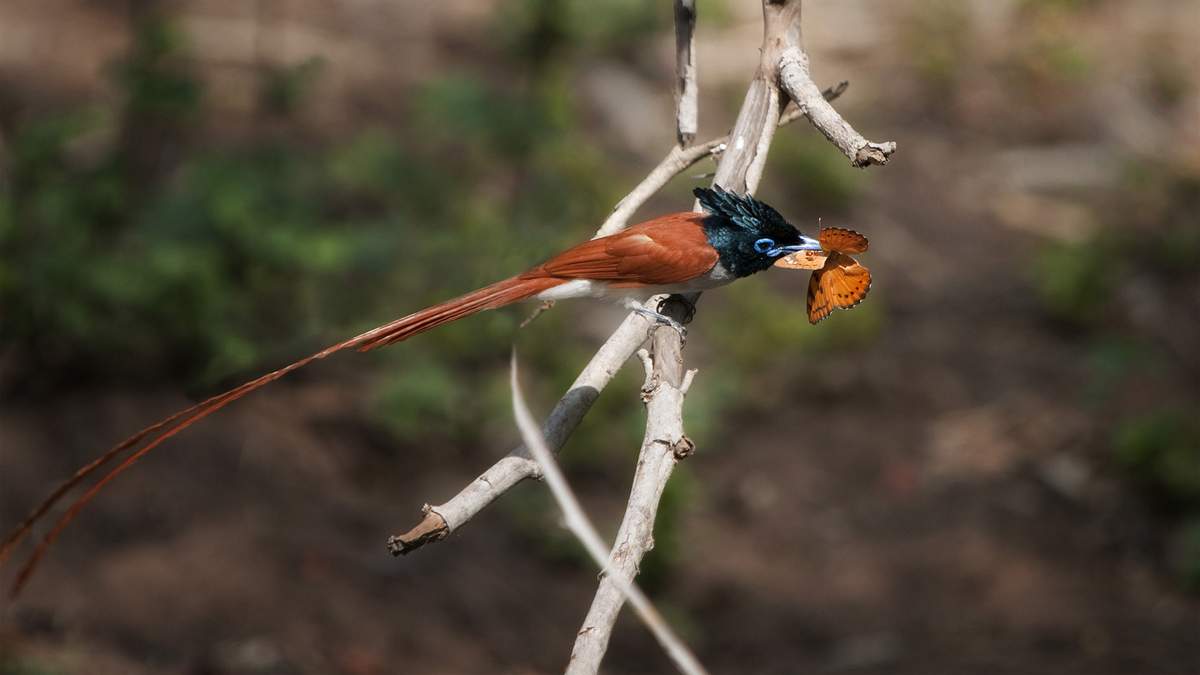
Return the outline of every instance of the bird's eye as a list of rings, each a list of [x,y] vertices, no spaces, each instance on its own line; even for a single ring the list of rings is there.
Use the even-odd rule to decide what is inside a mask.
[[[766,253],[775,247],[775,244],[773,240],[768,238],[763,238],[754,242],[754,248],[757,253]]]

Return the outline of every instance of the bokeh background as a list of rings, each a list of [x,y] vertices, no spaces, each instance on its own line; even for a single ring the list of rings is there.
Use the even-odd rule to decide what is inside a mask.
[[[889,166],[858,172],[802,121],[778,133],[760,195],[800,225],[847,224],[870,235],[874,289],[866,303],[812,328],[804,318],[805,274],[768,273],[703,298],[685,357],[700,372],[688,403],[688,429],[700,447],[672,479],[641,580],[714,673],[1200,673],[1200,4],[1184,0],[808,0],[804,24],[818,82],[852,81],[838,105],[866,136],[901,145]],[[147,422],[362,329],[521,269],[592,233],[609,209],[671,147],[673,40],[667,0],[357,0],[345,3],[298,0],[4,0],[0,13],[0,524],[5,530],[74,467]],[[422,503],[444,501],[516,442],[506,383],[509,349],[519,346],[529,398],[545,412],[622,315],[614,307],[564,304],[520,330],[527,308],[489,313],[386,350],[316,364],[193,428],[115,484],[62,539],[20,601],[0,608],[0,674],[550,673],[561,670],[595,586],[595,571],[563,530],[541,484],[523,484],[452,539],[397,561],[384,551],[385,536],[416,523]],[[607,390],[562,457],[594,518],[611,534],[626,496],[643,419],[634,364]],[[757,59],[761,9],[751,0],[701,0],[698,40],[703,139],[728,130]],[[671,670],[643,628],[623,616],[605,665],[608,674]],[[711,162],[679,176],[641,215],[686,209]]]

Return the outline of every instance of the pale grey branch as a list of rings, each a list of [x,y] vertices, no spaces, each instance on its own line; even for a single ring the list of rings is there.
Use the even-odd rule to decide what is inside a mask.
[[[685,147],[691,144],[698,130],[698,114],[699,110],[697,81],[694,46],[694,37],[696,18],[695,0],[674,0],[674,7],[676,47],[676,85],[675,89],[677,141],[679,146]]]
[[[605,236],[619,231],[625,227],[636,211],[642,207],[648,199],[659,191],[673,178],[705,158],[722,156],[730,143],[730,136],[726,136],[688,147],[673,146],[661,162],[625,197],[620,201],[597,232],[597,236]],[[850,85],[846,80],[821,92],[830,102],[842,95]],[[783,126],[804,116],[798,108],[790,107],[780,118],[778,125]]]
[[[852,164],[858,168],[885,164],[897,148],[895,141],[878,143],[867,140],[848,123],[826,99],[811,78],[808,55],[797,45],[792,45],[782,51],[779,63],[779,76],[781,84],[798,108],[823,135],[849,158]]]
[[[653,546],[653,529],[661,497],[677,460],[690,455],[695,446],[684,434],[682,421],[683,389],[682,347],[679,334],[669,326],[659,326],[653,333],[653,357],[643,357],[643,364],[648,370],[643,392],[647,410],[647,422],[628,504],[611,553],[602,553],[601,560],[607,559],[606,570],[588,613],[577,636],[570,662],[566,670],[567,675],[593,675],[597,673],[618,615],[626,597],[621,588],[632,583],[642,558]],[[679,301],[669,301],[662,311],[679,321],[686,313],[686,307]]]
[[[565,524],[581,542],[592,559],[600,568],[606,579],[610,580],[624,599],[628,600],[642,620],[680,671],[686,675],[706,675],[706,671],[686,645],[674,632],[654,606],[635,583],[619,574],[609,575],[608,550],[575,496],[529,411],[519,385],[516,352],[512,356],[510,380],[515,418],[525,444],[540,467],[544,479],[563,512]],[[588,667],[587,672],[598,671],[600,653],[593,667]]]
[[[525,479],[539,476],[539,466],[530,458],[526,446],[519,446],[488,469],[447,502],[439,505],[426,505],[423,520],[408,532],[389,538],[388,546],[393,555],[407,554],[427,543],[440,540],[458,529],[510,488]],[[621,367],[645,341],[650,327],[650,321],[638,314],[630,314],[592,358],[563,397],[558,402],[544,423],[543,433],[547,443],[556,451],[562,447],[605,387]],[[653,299],[646,305],[652,308],[657,301]]]

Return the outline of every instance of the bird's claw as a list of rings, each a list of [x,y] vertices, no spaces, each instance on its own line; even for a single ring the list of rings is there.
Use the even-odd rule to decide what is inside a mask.
[[[680,322],[664,314],[642,307],[634,307],[633,311],[646,317],[658,324],[669,326],[679,334],[681,343],[685,343],[687,336],[687,328]]]

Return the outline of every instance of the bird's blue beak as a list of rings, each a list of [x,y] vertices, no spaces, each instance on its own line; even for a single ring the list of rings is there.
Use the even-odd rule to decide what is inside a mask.
[[[818,252],[822,250],[821,243],[817,240],[801,234],[801,243],[799,244],[780,247],[781,250],[786,253],[792,253],[802,251],[814,251]]]

